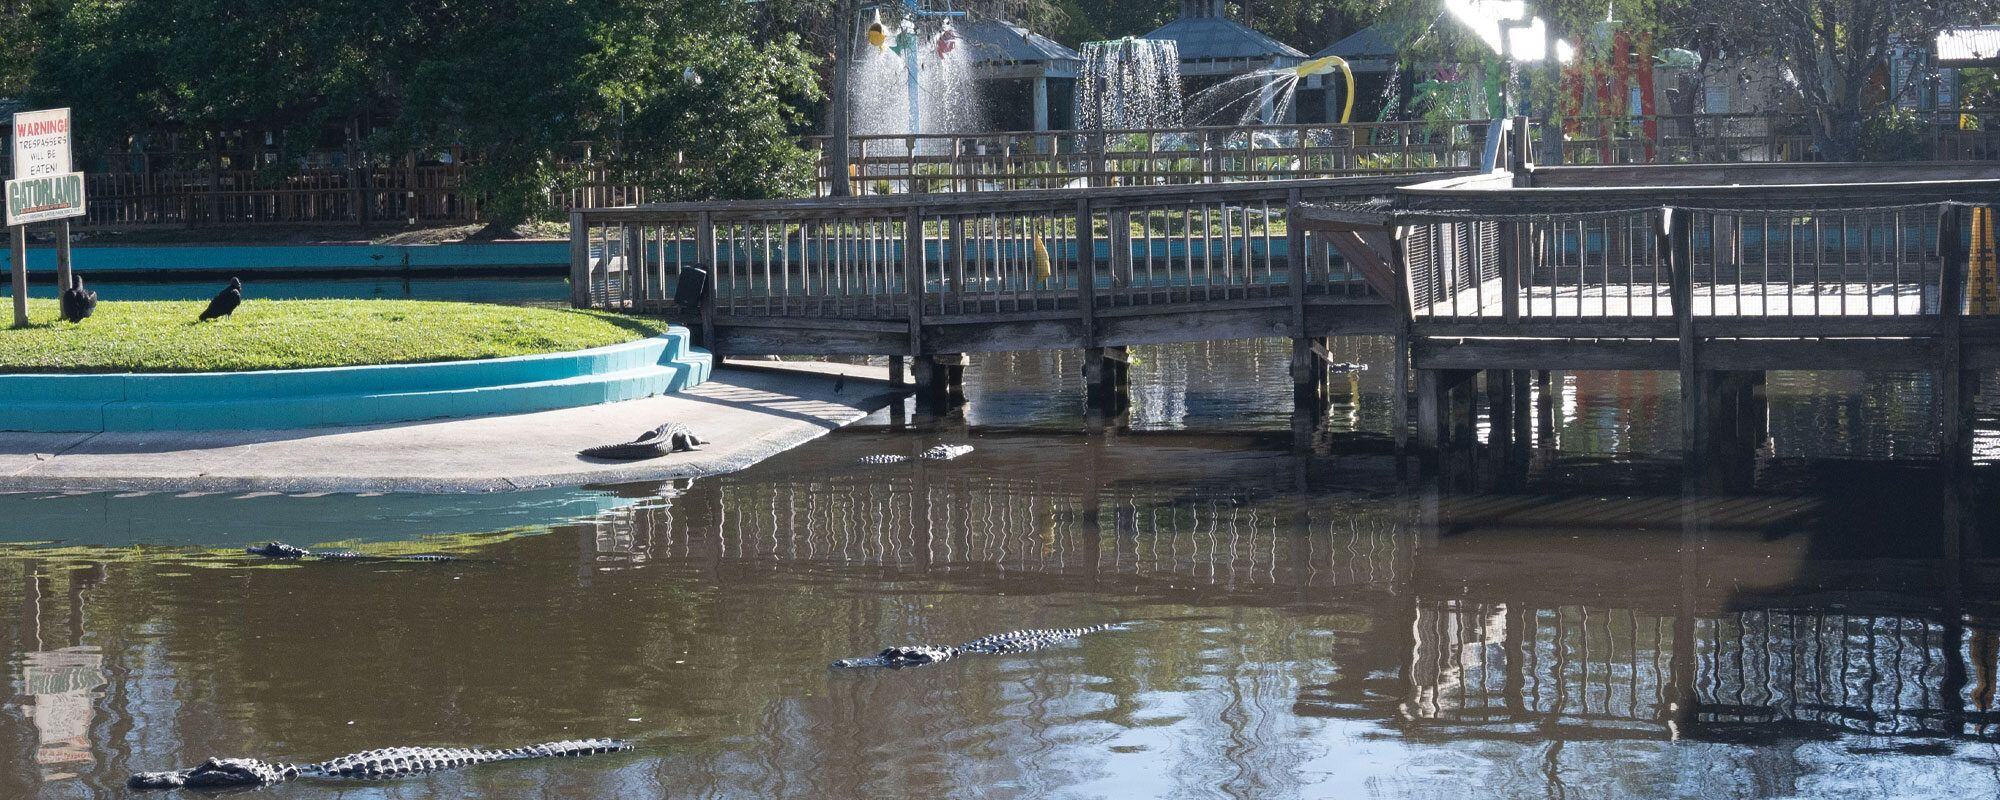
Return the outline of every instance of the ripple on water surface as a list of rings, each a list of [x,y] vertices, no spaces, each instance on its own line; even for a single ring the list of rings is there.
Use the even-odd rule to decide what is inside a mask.
[[[736,475],[693,482],[487,498],[0,495],[8,539],[54,543],[0,547],[0,645],[15,697],[0,719],[0,797],[122,796],[127,772],[190,765],[211,754],[308,759],[397,744],[506,745],[581,736],[633,738],[636,752],[560,762],[506,764],[360,787],[299,782],[283,796],[1228,797],[1866,796],[1892,786],[1900,796],[1992,796],[1996,638],[1989,524],[1948,528],[1928,472],[1861,467],[1787,494],[1701,500],[1595,493],[1441,497],[1399,490],[1382,458],[1296,456],[1263,437],[1164,430],[1112,438],[938,430],[848,431]],[[1039,652],[978,656],[912,670],[827,670],[827,662],[903,643],[951,644],[1004,629],[1141,621]],[[346,542],[366,553],[453,551],[455,562],[309,562],[257,570],[240,545],[261,538]],[[971,440],[979,449],[952,462],[860,467],[860,454],[914,451],[940,440]]]

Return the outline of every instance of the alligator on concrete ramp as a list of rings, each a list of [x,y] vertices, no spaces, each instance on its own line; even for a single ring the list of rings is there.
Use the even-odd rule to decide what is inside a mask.
[[[426,554],[377,556],[347,551],[313,551],[280,542],[275,541],[246,548],[246,553],[276,560],[292,560],[308,558],[330,560],[403,561],[430,562],[445,562],[459,560],[451,556],[438,554]]]
[[[935,461],[951,460],[971,452],[974,448],[968,445],[939,444],[927,449],[918,455],[915,459]],[[883,465],[905,463],[913,460],[908,456],[888,454],[868,455],[859,459],[860,464]]]
[[[559,741],[507,749],[417,747],[395,747],[345,755],[317,763],[297,764],[237,758],[212,758],[197,767],[173,771],[135,773],[128,779],[128,786],[139,789],[260,787],[303,777],[369,779],[392,778],[489,762],[579,756],[630,750],[630,743],[611,739]]]
[[[837,660],[829,666],[836,668],[887,667],[894,669],[939,663],[969,654],[999,654],[1031,651],[1076,640],[1085,634],[1124,628],[1124,623],[1110,623],[1086,627],[1054,629],[1027,629],[985,636],[956,646],[921,645],[890,647],[873,656]]]
[[[579,456],[611,460],[642,460],[660,457],[672,453],[693,451],[708,443],[700,438],[685,425],[677,422],[665,424],[645,432],[630,442],[593,447],[580,451]]]

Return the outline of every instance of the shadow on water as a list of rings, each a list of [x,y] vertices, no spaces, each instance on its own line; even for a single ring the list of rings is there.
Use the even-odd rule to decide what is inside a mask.
[[[213,753],[308,758],[398,743],[506,743],[589,735],[629,736],[642,744],[631,756],[475,769],[364,789],[371,795],[875,796],[1004,786],[1020,795],[1133,796],[1809,796],[1878,785],[1918,786],[1913,796],[1994,790],[1996,595],[1990,503],[1949,505],[1933,471],[1850,462],[1798,470],[1785,492],[1702,498],[1542,487],[1525,494],[1444,496],[1397,483],[1385,457],[1300,455],[1239,436],[1177,431],[1130,436],[850,431],[733,476],[687,483],[548,495],[512,517],[454,510],[459,499],[3,496],[6,510],[152,505],[24,518],[47,539],[115,517],[151,518],[173,544],[219,546],[266,536],[196,528],[234,509],[293,540],[389,538],[520,524],[521,536],[424,537],[425,546],[460,541],[478,560],[451,564],[305,564],[254,570],[248,557],[161,560],[116,535],[57,551],[10,547],[0,561],[0,644],[16,695],[0,722],[0,795],[110,796],[126,771],[187,764]],[[1002,629],[1118,621],[1145,623],[1046,652],[978,657],[908,672],[827,673],[824,663],[903,642],[955,642]],[[980,449],[956,461],[862,468],[855,458],[970,437]],[[297,795],[352,790],[300,783]]]

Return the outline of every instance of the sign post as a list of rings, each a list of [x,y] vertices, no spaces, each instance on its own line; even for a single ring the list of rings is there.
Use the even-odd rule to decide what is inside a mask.
[[[71,287],[69,219],[86,213],[83,173],[73,171],[70,110],[66,108],[15,113],[9,129],[14,177],[4,186],[5,223],[9,229],[9,257],[12,281],[14,326],[27,326],[26,225],[53,220],[58,226],[58,292]]]

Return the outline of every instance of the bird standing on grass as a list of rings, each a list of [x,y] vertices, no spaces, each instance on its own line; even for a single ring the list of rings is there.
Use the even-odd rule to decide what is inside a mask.
[[[232,277],[228,286],[216,295],[199,317],[198,321],[203,322],[231,315],[242,302],[242,283],[240,278]]]
[[[85,289],[81,276],[72,276],[72,286],[64,290],[60,297],[59,305],[62,319],[72,323],[79,323],[84,319],[92,315],[97,304],[97,292]]]

